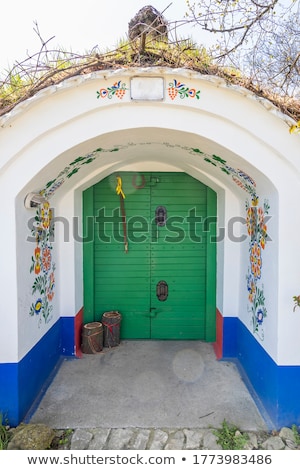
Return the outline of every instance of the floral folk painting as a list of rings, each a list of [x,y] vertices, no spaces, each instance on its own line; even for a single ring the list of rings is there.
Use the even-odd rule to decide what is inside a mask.
[[[196,98],[198,101],[200,98],[200,90],[196,90],[195,88],[191,88],[180,82],[175,79],[173,79],[173,81],[169,83],[169,86],[167,90],[168,91],[168,95],[172,101],[178,97],[178,95],[181,99],[188,98]]]
[[[238,168],[233,167],[223,158],[215,154],[211,155],[204,152],[197,148],[184,147],[177,144],[164,143],[162,144],[174,149],[178,148],[195,157],[202,158],[204,162],[211,165],[225,174],[242,190],[250,196],[252,202],[246,201],[247,225],[249,240],[249,259],[248,272],[246,276],[248,293],[248,309],[251,314],[251,323],[254,334],[258,334],[260,338],[264,340],[264,330],[263,325],[267,312],[265,302],[264,287],[262,283],[262,255],[268,239],[266,222],[269,209],[268,201],[264,201],[263,205],[259,207],[259,200],[255,180],[244,171]],[[35,229],[36,245],[32,259],[31,271],[36,275],[32,288],[32,293],[39,296],[31,306],[30,315],[39,315],[46,322],[50,321],[52,309],[52,301],[54,294],[55,277],[54,276],[55,266],[52,260],[51,230],[51,212],[48,201],[36,215],[36,225]],[[105,153],[115,153],[125,148],[134,147],[136,143],[130,143],[122,145],[111,148],[98,148],[89,154],[77,157],[70,163],[53,179],[46,184],[41,193],[48,199],[69,179],[79,172],[82,168],[100,158]],[[150,145],[150,142],[145,142],[138,145]],[[183,88],[184,93],[189,93],[189,89]],[[200,94],[195,93],[198,99]]]
[[[30,273],[34,274],[34,281],[31,288],[32,295],[35,299],[31,305],[29,312],[30,316],[38,316],[39,320],[39,326],[42,322],[47,323],[51,320],[53,307],[52,302],[54,297],[55,277],[55,265],[52,254],[52,238],[53,234],[52,217],[52,213],[48,200],[37,209],[34,226],[32,233],[35,240],[35,245],[31,261]]]
[[[261,281],[263,264],[262,254],[265,249],[268,237],[267,233],[266,216],[269,211],[269,204],[267,200],[264,201],[263,206],[259,206],[259,201],[258,197],[253,197],[251,203],[246,200],[247,223],[247,227],[249,239],[249,266],[247,276],[247,282],[249,309],[251,316],[251,321],[253,333],[258,335],[262,341],[264,338],[264,328],[263,326],[264,320],[267,315],[267,311],[265,303],[264,287]]]
[[[168,84],[167,90],[167,94],[171,100],[175,100],[178,96],[182,99],[187,98],[196,98],[196,100],[200,100],[200,90],[196,90],[195,88],[191,88],[182,83],[175,79]],[[111,99],[115,97],[119,99],[123,98],[128,89],[127,84],[120,81],[113,83],[110,87],[104,88],[103,87],[96,91],[97,98],[106,98]]]
[[[113,97],[117,97],[118,99],[122,99],[128,89],[125,83],[121,83],[121,81],[119,81],[114,83],[111,87],[103,88],[99,88],[101,89],[96,92],[98,98],[105,98],[112,99]]]
[[[216,155],[209,156],[203,155],[204,160],[208,163],[218,168],[224,173],[231,177],[235,184],[251,196],[251,202],[246,199],[246,214],[247,228],[249,239],[249,263],[248,272],[246,276],[248,293],[248,309],[251,314],[251,323],[253,333],[258,335],[261,340],[264,340],[264,320],[267,315],[266,301],[264,293],[264,286],[262,282],[262,254],[265,249],[268,238],[267,230],[266,217],[270,208],[267,200],[264,201],[263,206],[259,206],[259,198],[257,194],[255,180],[241,169],[231,167],[225,160]],[[199,149],[193,149],[193,152],[203,154]]]

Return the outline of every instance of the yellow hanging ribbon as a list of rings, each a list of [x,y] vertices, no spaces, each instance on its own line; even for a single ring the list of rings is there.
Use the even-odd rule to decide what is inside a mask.
[[[121,177],[117,177],[117,182],[116,191],[117,195],[121,195],[123,199],[125,199],[125,195],[122,189],[122,181]]]

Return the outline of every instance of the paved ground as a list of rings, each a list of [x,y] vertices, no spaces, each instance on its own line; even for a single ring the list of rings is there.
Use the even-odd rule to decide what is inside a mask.
[[[215,430],[211,429],[152,429],[136,428],[114,429],[96,428],[98,429],[76,429],[67,448],[74,450],[193,450],[202,449],[217,450],[222,448],[218,441],[218,437]],[[255,449],[259,447],[259,443],[267,441],[267,435],[261,440],[261,434],[257,437],[255,433],[251,432],[247,434],[246,449]],[[285,445],[281,440],[281,447],[276,447],[283,449]]]
[[[213,428],[220,428],[224,419],[242,430],[253,431],[266,430],[270,427],[263,412],[257,405],[247,388],[234,363],[216,360],[212,345],[198,341],[122,341],[120,345],[114,348],[108,349],[97,355],[84,355],[82,359],[65,360],[29,421],[33,423],[41,422],[56,429],[98,429],[104,431],[110,429],[150,428],[163,430],[167,428],[197,430]]]

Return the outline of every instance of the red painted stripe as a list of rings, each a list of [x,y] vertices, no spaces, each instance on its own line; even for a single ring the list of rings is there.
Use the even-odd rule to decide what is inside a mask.
[[[220,311],[217,308],[216,313],[216,341],[213,345],[214,349],[217,359],[221,359],[223,356],[223,317]]]
[[[75,353],[76,357],[82,357],[81,342],[81,336],[83,320],[83,306],[76,315],[74,323],[75,333]]]

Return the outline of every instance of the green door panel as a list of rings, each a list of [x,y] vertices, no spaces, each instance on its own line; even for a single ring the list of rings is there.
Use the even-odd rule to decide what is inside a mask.
[[[157,206],[164,206],[167,210],[168,223],[162,227],[158,227],[157,242],[151,244],[151,304],[152,312],[156,313],[151,322],[151,337],[162,339],[205,339],[205,239],[202,232],[202,242],[197,244],[192,241],[189,229],[188,218],[193,208],[198,217],[206,217],[206,187],[186,174],[179,173],[151,175],[153,179],[157,178],[157,183],[151,189],[151,211],[153,215]],[[156,293],[156,286],[161,279],[167,282],[169,291],[167,299],[163,301],[158,300]],[[194,224],[196,229],[198,224]]]
[[[94,186],[94,215],[99,218],[95,225],[94,256],[94,299],[95,319],[100,320],[104,311],[117,310],[122,314],[121,333],[122,338],[150,338],[149,294],[150,270],[150,250],[149,243],[140,243],[140,234],[135,226],[131,226],[131,221],[138,221],[142,214],[146,221],[150,216],[150,206],[149,201],[150,189],[145,187],[143,191],[132,189],[132,174],[122,174],[122,188],[125,193],[126,226],[128,233],[128,238],[136,241],[129,243],[129,251],[125,254],[124,247],[124,236],[122,220],[122,213],[120,209],[120,198],[116,193],[116,175],[112,175]]]
[[[84,262],[84,322],[99,320],[105,311],[118,310],[122,315],[121,338],[160,339],[201,339],[211,341],[215,339],[216,248],[210,237],[215,236],[216,194],[205,185],[184,173],[142,173],[123,172],[111,175],[87,190],[83,194],[83,229],[85,234],[91,231],[89,217],[94,219],[92,238],[88,237],[83,246]],[[124,228],[120,198],[116,192],[117,176],[121,177],[126,218],[126,232],[129,250],[125,252]],[[166,300],[159,300],[157,293],[157,286],[160,281],[166,281],[168,293]],[[161,226],[156,223],[156,209],[161,206],[166,209],[166,224]],[[206,226],[206,218],[210,216],[210,223]]]

